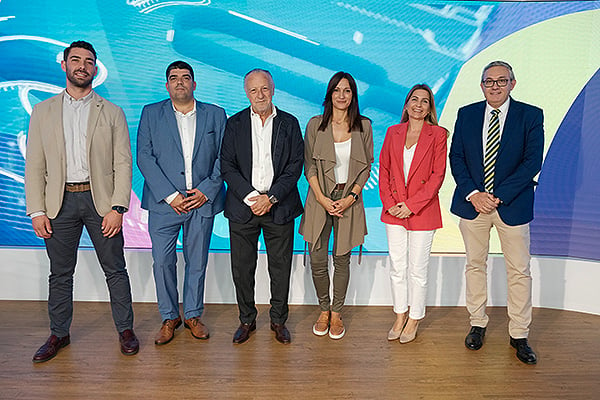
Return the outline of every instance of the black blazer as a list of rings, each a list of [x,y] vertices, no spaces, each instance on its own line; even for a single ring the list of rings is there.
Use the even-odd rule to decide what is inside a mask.
[[[272,151],[272,157],[274,176],[271,188],[267,194],[274,196],[280,201],[272,207],[270,212],[275,224],[286,224],[302,214],[303,209],[297,185],[304,164],[304,144],[298,120],[293,116],[277,108],[277,114],[273,122]],[[250,108],[246,108],[229,118],[226,125],[221,151],[221,170],[222,176],[227,185],[224,216],[233,222],[238,223],[247,223],[253,215],[250,208],[243,201],[244,197],[254,190],[252,183],[252,134]]]

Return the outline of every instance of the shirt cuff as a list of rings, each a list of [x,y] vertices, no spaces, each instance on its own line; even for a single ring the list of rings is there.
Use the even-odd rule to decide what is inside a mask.
[[[180,193],[176,191],[177,192],[172,193],[172,194],[165,198],[165,201],[169,204],[171,204],[176,197]]]
[[[470,202],[470,198],[475,194],[480,192],[478,190],[474,190],[466,196],[466,200]]]
[[[243,198],[244,203],[250,207],[254,205],[257,202],[249,200],[249,198],[257,196],[261,195],[260,194],[258,191],[254,190],[247,195],[246,195],[244,199]]]
[[[44,213],[46,212],[40,211],[39,211],[37,212],[32,213],[29,215],[32,219],[39,216],[47,215]]]

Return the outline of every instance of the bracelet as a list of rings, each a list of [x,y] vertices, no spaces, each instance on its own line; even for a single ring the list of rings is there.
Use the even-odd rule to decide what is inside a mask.
[[[350,193],[349,191],[349,195],[353,197],[355,201],[358,201],[359,197],[358,194],[355,193],[351,191]]]

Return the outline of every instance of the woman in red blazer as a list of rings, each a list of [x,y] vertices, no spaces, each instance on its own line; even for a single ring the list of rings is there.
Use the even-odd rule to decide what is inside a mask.
[[[414,340],[420,320],[424,318],[427,288],[427,276],[430,253],[435,230],[442,227],[442,222],[438,194],[445,175],[447,152],[447,130],[438,126],[433,94],[430,88],[424,84],[414,85],[406,97],[401,123],[388,128],[380,156],[380,172],[379,181],[380,195],[383,205],[381,220],[385,223],[391,264],[390,271],[394,309],[396,320],[388,334],[388,340],[399,339],[402,344]],[[406,314],[410,303],[410,313]]]

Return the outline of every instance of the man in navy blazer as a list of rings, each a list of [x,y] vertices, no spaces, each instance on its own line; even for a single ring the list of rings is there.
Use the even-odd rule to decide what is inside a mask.
[[[255,288],[255,274],[257,263],[258,238],[262,230],[266,247],[270,279],[271,305],[270,314],[271,326],[277,340],[283,344],[291,341],[290,334],[285,325],[288,315],[288,298],[294,235],[294,220],[302,213],[303,209],[297,186],[302,171],[304,146],[299,123],[295,117],[273,106],[272,99],[275,89],[272,77],[268,71],[255,69],[245,75],[244,87],[251,106],[230,117],[227,123],[221,153],[222,176],[227,184],[225,215],[229,220],[232,273],[238,302],[240,324],[234,335],[233,342],[239,344],[248,340],[251,331],[255,330],[257,313],[254,296]]]
[[[451,207],[452,212],[460,217],[459,225],[466,249],[466,304],[470,315],[471,329],[465,340],[466,348],[477,350],[482,347],[488,319],[485,309],[487,301],[487,264],[490,229],[496,227],[505,259],[508,283],[508,307],[510,344],[517,350],[516,355],[523,363],[536,364],[537,358],[527,341],[532,312],[529,240],[529,223],[533,218],[535,178],[542,166],[544,133],[542,109],[513,100],[509,95],[517,83],[510,64],[502,61],[493,61],[484,68],[480,85],[486,100],[463,107],[458,112],[449,158],[452,172],[457,185]]]
[[[163,321],[154,343],[160,346],[171,341],[175,331],[182,323],[179,308],[176,265],[177,261],[176,248],[180,231],[183,228],[183,252],[185,263],[185,275],[183,287],[184,326],[190,329],[192,336],[198,339],[208,339],[210,330],[200,320],[204,309],[204,295],[205,275],[214,216],[224,209],[224,187],[220,169],[219,153],[226,122],[226,114],[222,108],[195,100],[193,94],[196,84],[192,67],[183,61],[175,61],[168,66],[166,73],[166,86],[170,98],[144,107],[139,123],[137,149],[137,164],[145,180],[141,206],[149,211],[148,226],[152,243],[153,267],[159,311]]]

